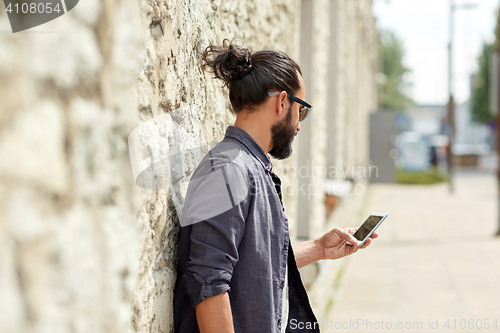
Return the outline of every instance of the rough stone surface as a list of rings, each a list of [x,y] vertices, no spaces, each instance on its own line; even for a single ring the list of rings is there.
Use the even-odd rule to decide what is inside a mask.
[[[138,123],[135,85],[144,55],[144,37],[137,3],[132,1],[113,2],[83,1],[66,15],[37,28],[13,35],[2,33],[0,59],[0,292],[0,332],[126,332],[131,330],[131,300],[136,288],[144,220],[137,220],[137,213],[142,205],[139,189],[134,184],[128,159],[127,136]],[[0,29],[4,32],[10,28],[4,12],[0,15]]]
[[[1,33],[0,64],[0,295],[0,332],[93,332],[173,332],[172,297],[176,273],[178,223],[172,189],[141,189],[135,184],[128,154],[127,139],[132,130],[144,122],[184,106],[196,106],[198,113],[184,120],[174,119],[180,128],[189,131],[199,128],[200,144],[221,140],[226,128],[234,121],[225,89],[202,70],[199,61],[204,48],[211,42],[220,43],[224,37],[244,37],[246,46],[254,50],[269,48],[283,50],[293,57],[296,52],[298,2],[281,0],[211,1],[85,0],[64,16],[28,31],[15,34]],[[197,165],[195,159],[183,162],[171,171],[174,177],[187,179]],[[4,9],[1,5],[0,30],[7,33],[10,29]],[[183,149],[183,142],[174,141],[161,149]],[[284,198],[288,210],[294,197],[290,195]],[[292,160],[276,162],[275,166],[293,164]],[[283,173],[283,179],[294,176]]]

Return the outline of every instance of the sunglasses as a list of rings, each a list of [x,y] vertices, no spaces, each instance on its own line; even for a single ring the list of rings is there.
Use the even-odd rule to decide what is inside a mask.
[[[299,122],[301,122],[306,119],[308,115],[312,109],[312,105],[309,104],[303,100],[299,98],[288,93],[287,92],[287,96],[290,100],[299,104],[302,106],[299,110]],[[267,92],[270,97],[276,96],[280,94],[280,92]]]

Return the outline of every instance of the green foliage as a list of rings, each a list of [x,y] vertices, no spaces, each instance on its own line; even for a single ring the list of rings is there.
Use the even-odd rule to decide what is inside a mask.
[[[381,71],[384,76],[379,83],[379,108],[401,111],[405,110],[414,104],[413,100],[407,95],[406,91],[411,85],[406,78],[406,74],[411,71],[403,65],[404,50],[402,41],[392,32],[387,30],[381,30],[379,33],[379,52]]]
[[[489,105],[490,97],[490,75],[492,75],[491,70],[490,61],[491,54],[498,49],[498,33],[500,16],[500,12],[497,12],[497,23],[495,29],[496,40],[492,43],[484,43],[483,46],[482,51],[477,60],[479,69],[478,73],[475,75],[472,94],[472,108],[473,120],[479,123],[486,123],[496,119],[496,116],[491,114]],[[494,75],[499,75],[495,73]]]
[[[438,172],[436,168],[432,168],[428,171],[420,172],[411,172],[400,169],[397,170],[396,179],[397,177],[397,183],[404,184],[419,184],[424,185],[440,183],[446,181],[447,177]]]
[[[490,54],[496,50],[496,43],[489,44],[484,42],[482,51],[478,59],[479,72],[475,75],[472,96],[472,113],[474,122],[483,123],[496,119],[491,113],[489,105],[490,91],[490,77],[491,73],[490,64]]]

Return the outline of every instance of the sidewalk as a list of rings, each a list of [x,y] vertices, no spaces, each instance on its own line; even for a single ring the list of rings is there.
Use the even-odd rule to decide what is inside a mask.
[[[342,279],[338,296],[330,310],[327,318],[317,318],[322,324],[322,332],[379,332],[384,331],[407,332],[500,332],[500,238],[492,237],[497,228],[497,181],[493,173],[474,171],[459,171],[456,176],[456,192],[450,197],[446,184],[419,186],[388,184],[373,184],[370,189],[368,211],[385,211],[390,215],[378,230],[380,237],[368,248],[350,257]],[[494,329],[495,319],[498,326]]]

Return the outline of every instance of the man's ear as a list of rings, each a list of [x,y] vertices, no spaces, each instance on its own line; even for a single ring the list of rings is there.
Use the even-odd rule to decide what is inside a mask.
[[[286,103],[287,95],[286,91],[282,91],[279,95],[278,99],[278,103],[277,114],[279,118],[285,108]]]

